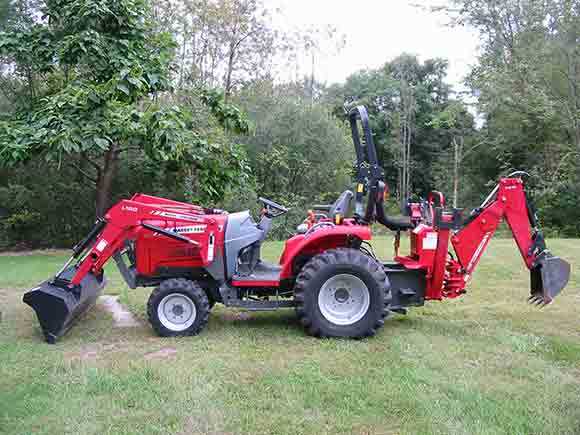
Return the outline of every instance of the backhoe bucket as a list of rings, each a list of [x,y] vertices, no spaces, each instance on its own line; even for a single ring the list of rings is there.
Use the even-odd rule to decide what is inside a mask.
[[[549,304],[561,291],[567,284],[569,280],[571,267],[569,263],[559,257],[547,256],[538,260],[537,265],[531,271],[531,295],[530,299],[533,303],[542,304]]]
[[[79,286],[69,288],[69,280],[75,275],[76,269],[73,265],[58,276],[60,277],[43,282],[37,287],[24,294],[23,301],[34,309],[47,342],[54,344],[58,338],[65,334],[79,317],[94,305],[105,284],[104,276],[97,277],[90,273],[84,278]]]

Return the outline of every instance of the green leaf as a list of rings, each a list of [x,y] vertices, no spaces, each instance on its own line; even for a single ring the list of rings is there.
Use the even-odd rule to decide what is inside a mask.
[[[127,81],[138,88],[139,89],[141,89],[142,85],[142,81],[136,78],[131,77],[127,77]]]
[[[109,148],[109,143],[106,139],[100,138],[96,137],[98,138],[94,138],[94,141],[97,146],[102,149],[105,150]]]
[[[118,91],[119,90],[128,96],[132,95],[129,89],[126,85],[122,84],[118,84],[117,87]]]
[[[97,104],[100,104],[101,102],[101,101],[100,97],[96,94],[92,92],[91,91],[88,95],[89,100]]]

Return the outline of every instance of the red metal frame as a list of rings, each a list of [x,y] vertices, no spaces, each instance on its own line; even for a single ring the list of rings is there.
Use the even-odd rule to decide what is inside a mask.
[[[444,227],[440,228],[421,225],[411,232],[411,252],[409,256],[399,256],[394,259],[409,269],[421,269],[426,271],[427,285],[425,296],[426,300],[440,300],[444,298],[455,298],[465,293],[466,286],[494,234],[504,218],[511,230],[520,252],[528,269],[532,269],[537,255],[533,249],[534,238],[529,216],[523,183],[520,178],[505,178],[500,180],[497,192],[494,199],[484,206],[477,216],[461,229],[455,232],[450,229],[451,216],[443,214]],[[449,241],[451,241],[456,258],[449,255]]]
[[[198,206],[137,193],[131,200],[122,200],[111,208],[105,216],[107,223],[103,231],[83,258],[71,282],[71,286],[78,285],[87,273],[100,274],[106,262],[129,241],[136,241],[136,267],[139,274],[145,276],[152,276],[159,267],[202,268],[208,266],[215,257],[224,255],[224,243],[227,214],[204,214],[204,209]],[[233,281],[232,285],[242,287],[276,287],[280,285],[280,281],[293,278],[296,272],[294,266],[296,258],[303,255],[312,256],[329,249],[346,246],[356,239],[370,240],[372,236],[370,226],[357,224],[354,219],[343,219],[339,225],[334,225],[331,219],[324,219],[317,222],[328,221],[329,226],[324,226],[310,233],[297,235],[286,241],[285,248],[280,258],[281,272],[278,280]],[[168,238],[146,228],[141,224],[145,224],[172,231],[190,227],[199,227],[199,231],[181,234],[191,240],[190,244]],[[210,259],[209,237],[213,237],[213,254]]]
[[[75,275],[71,281],[71,285],[78,285],[87,273],[100,274],[105,263],[128,241],[139,241],[136,245],[137,269],[142,275],[152,275],[157,267],[163,266],[182,267],[203,267],[208,265],[216,255],[223,255],[224,234],[227,218],[225,214],[206,215],[201,207],[146,195],[138,194],[130,200],[122,200],[111,208],[105,216],[107,225],[93,245],[81,261]],[[170,239],[141,226],[147,224],[163,229],[174,231],[186,230],[185,236],[191,240],[190,244]],[[214,237],[211,251],[209,241],[210,237]]]
[[[130,200],[124,200],[112,207],[105,217],[108,223],[100,236],[81,262],[71,284],[76,286],[88,272],[98,275],[109,258],[129,241],[136,241],[137,271],[144,276],[152,276],[159,267],[202,268],[210,264],[217,255],[223,256],[225,231],[228,214],[204,214],[204,209],[198,206],[146,195],[138,194]],[[420,224],[410,232],[411,252],[406,256],[396,255],[395,260],[409,270],[424,270],[426,278],[425,300],[436,300],[458,297],[465,292],[465,288],[499,224],[504,218],[511,229],[526,266],[531,270],[538,254],[533,251],[533,231],[528,214],[527,203],[522,180],[518,178],[505,178],[500,181],[495,198],[487,203],[477,216],[459,230],[451,230],[451,216],[443,214],[438,226]],[[357,223],[354,219],[344,219],[337,225],[330,219],[320,219],[316,223],[327,221],[328,225],[295,236],[287,240],[280,260],[281,271],[278,280],[233,281],[232,285],[242,287],[279,287],[282,280],[292,280],[296,274],[296,260],[301,257],[310,257],[330,249],[352,245],[355,240],[371,240],[371,226]],[[190,228],[192,232],[183,234],[191,240],[190,244],[170,239],[143,227],[143,223],[170,230]],[[444,199],[440,193],[430,195],[430,205],[437,199],[440,205],[444,205]],[[210,255],[209,242],[210,235],[214,241]],[[449,254],[450,243],[455,253],[455,258]]]

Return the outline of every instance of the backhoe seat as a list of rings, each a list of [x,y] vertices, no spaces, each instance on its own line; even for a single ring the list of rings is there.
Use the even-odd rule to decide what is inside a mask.
[[[411,221],[409,217],[403,216],[399,216],[395,217],[386,217],[386,222],[381,222],[389,229],[393,231],[405,231],[413,229],[415,226]]]
[[[404,216],[390,217],[385,214],[382,203],[377,205],[376,210],[377,215],[376,218],[377,222],[378,222],[385,226],[392,231],[405,231],[413,229],[416,226],[411,222],[410,217]]]

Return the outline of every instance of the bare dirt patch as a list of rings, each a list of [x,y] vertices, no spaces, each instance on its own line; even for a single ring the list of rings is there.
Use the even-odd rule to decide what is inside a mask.
[[[64,355],[65,360],[70,361],[93,361],[101,358],[102,354],[102,346],[87,346],[79,349],[73,352],[66,352]]]
[[[144,357],[147,360],[151,360],[166,359],[172,357],[173,357],[178,353],[177,349],[170,347],[166,347],[154,352],[147,353]]]
[[[107,343],[97,343],[77,348],[76,350],[64,353],[65,360],[75,362],[79,361],[84,362],[96,361],[100,360],[105,362],[112,359],[119,359],[118,355],[130,353],[135,347],[135,343],[130,342],[118,341],[119,342]]]
[[[252,319],[252,315],[248,312],[242,311],[226,311],[221,314],[221,316],[224,320],[229,321],[247,321],[251,319]]]

